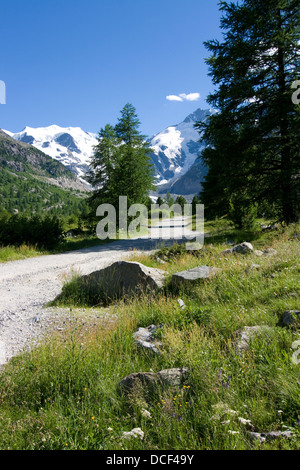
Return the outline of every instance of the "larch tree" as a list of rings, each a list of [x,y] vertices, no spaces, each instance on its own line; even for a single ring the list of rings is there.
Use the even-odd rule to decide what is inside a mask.
[[[201,157],[208,167],[208,173],[200,196],[210,214],[220,215],[234,206],[242,208],[241,213],[245,213],[256,205],[259,211],[279,218],[288,224],[298,220],[300,215],[299,190],[300,156],[300,106],[292,101],[293,83],[299,78],[300,62],[300,12],[299,1],[291,0],[245,0],[234,3],[221,0],[220,9],[222,13],[221,24],[224,41],[212,40],[204,43],[211,54],[207,60],[210,75],[217,89],[208,96],[208,101],[218,112],[210,117],[205,123],[197,125],[207,146]]]

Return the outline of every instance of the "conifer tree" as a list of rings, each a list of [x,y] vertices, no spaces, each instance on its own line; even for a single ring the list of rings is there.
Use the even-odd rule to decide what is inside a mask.
[[[119,196],[127,196],[128,207],[133,204],[147,204],[150,190],[154,189],[154,173],[151,162],[150,157],[151,150],[146,139],[139,131],[140,122],[137,116],[135,108],[128,102],[121,111],[121,115],[115,128],[108,123],[105,128],[100,130],[98,137],[98,143],[94,150],[94,155],[90,165],[87,180],[93,188],[92,196],[89,199],[91,207],[92,216],[95,216],[97,206],[105,203],[112,204],[118,211],[119,203]]]
[[[300,14],[299,0],[245,0],[237,3],[220,1],[220,9],[222,13],[221,25],[224,35],[223,43],[215,40],[204,43],[211,54],[207,61],[213,82],[217,87],[216,91],[208,96],[208,101],[218,112],[209,118],[206,123],[197,125],[200,131],[204,131],[203,138],[208,145],[201,156],[208,167],[208,174],[203,186],[201,198],[208,211],[217,213],[228,210],[230,203],[240,204],[247,210],[257,203],[259,210],[279,217],[288,224],[297,220],[300,215],[299,193],[300,149],[299,129],[300,125],[300,106],[292,103],[293,82],[297,80],[300,68],[299,34]]]

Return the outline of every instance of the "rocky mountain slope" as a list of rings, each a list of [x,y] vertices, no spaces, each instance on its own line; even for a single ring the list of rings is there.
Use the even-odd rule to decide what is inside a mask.
[[[197,157],[204,147],[199,141],[200,137],[199,132],[193,127],[196,122],[203,121],[215,111],[207,110],[198,109],[185,118],[183,122],[169,127],[148,139],[153,151],[151,158],[154,165],[157,181],[157,192],[162,194],[168,192],[186,195],[199,193],[201,187],[201,183],[206,173],[206,169]],[[5,131],[15,140],[29,144],[57,160],[73,172],[83,181],[94,147],[97,143],[97,135],[83,130],[78,127],[63,128],[55,125],[47,127],[35,128],[27,127],[21,132],[15,134]]]
[[[164,193],[168,191],[172,193],[186,195],[199,193],[201,187],[201,183],[206,173],[206,169],[201,160],[197,158],[206,145],[199,143],[200,137],[199,133],[194,126],[195,122],[205,121],[214,111],[208,110],[197,109],[194,113],[190,114],[183,122],[177,125],[171,126],[151,138],[150,142],[153,149],[152,159],[156,169],[156,174],[158,182],[157,188],[159,193]]]
[[[7,210],[17,209],[22,211],[27,208],[34,212],[38,209],[45,210],[69,204],[77,206],[78,196],[82,196],[86,192],[86,188],[73,172],[68,169],[62,164],[27,143],[18,142],[0,129],[0,186],[1,208]]]
[[[23,131],[14,134],[8,131],[4,131],[16,140],[30,144],[61,163],[80,178],[84,176],[88,168],[89,161],[93,151],[93,146],[97,144],[96,134],[87,133],[78,127],[73,127],[63,128],[56,125],[47,127],[35,128],[26,127]]]

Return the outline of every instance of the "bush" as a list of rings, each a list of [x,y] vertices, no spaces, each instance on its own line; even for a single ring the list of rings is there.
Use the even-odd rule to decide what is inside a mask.
[[[236,199],[231,199],[229,204],[230,208],[228,216],[230,220],[234,223],[235,227],[239,229],[245,229],[250,230],[255,228],[257,224],[258,208],[257,204],[254,204],[247,200],[240,199],[234,198]]]
[[[37,216],[28,217],[24,215],[14,215],[9,217],[5,216],[0,219],[0,243],[5,246],[12,245],[19,246],[25,243],[25,244],[39,247],[39,248],[50,249],[54,248],[63,238],[63,231],[62,222],[55,216],[47,216],[43,217],[36,215]]]

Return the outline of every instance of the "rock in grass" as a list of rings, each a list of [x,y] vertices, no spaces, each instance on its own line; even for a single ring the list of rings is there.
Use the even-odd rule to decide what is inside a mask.
[[[254,251],[252,244],[248,242],[244,242],[242,243],[237,245],[229,249],[222,252],[221,254],[233,254],[231,253],[237,254],[235,253],[243,254],[247,254]]]
[[[268,248],[264,250],[263,254],[266,255],[276,255],[278,253],[277,250],[276,250],[272,248]]]
[[[144,293],[149,293],[156,294],[164,285],[166,271],[154,268],[147,267],[138,262],[118,261],[103,269],[81,277],[79,281],[80,285],[92,296],[96,296],[106,302],[128,296],[137,295]]]
[[[183,381],[187,378],[188,374],[188,369],[186,368],[172,368],[174,369],[169,369],[163,370],[157,373],[157,375],[159,382],[169,387],[178,387],[182,385]]]
[[[248,273],[254,270],[259,270],[261,267],[261,265],[253,263],[252,265],[247,268],[246,268],[245,272]]]
[[[255,337],[265,334],[272,332],[272,328],[264,325],[260,326],[246,326],[235,333],[235,350],[236,354],[240,355],[249,349],[251,340]]]
[[[254,254],[257,256],[263,256],[264,252],[263,254],[263,251],[259,250],[254,250]]]
[[[184,285],[190,285],[200,280],[213,278],[220,269],[208,266],[200,266],[195,268],[173,274],[172,277],[171,283],[174,287]]]
[[[300,311],[294,310],[289,310],[283,313],[282,323],[286,326],[291,326],[296,324],[300,324]]]
[[[119,393],[126,395],[141,395],[145,394],[149,396],[153,395],[163,388],[175,388],[181,386],[184,382],[188,375],[188,369],[184,368],[176,368],[170,369],[163,370],[157,373],[145,372],[134,373],[124,378],[119,382],[118,387]]]
[[[152,325],[149,326],[145,328],[139,328],[133,335],[134,338],[138,346],[139,346],[144,349],[155,353],[159,355],[160,355],[160,349],[162,345],[162,343],[155,337],[155,333],[159,331],[161,328],[160,326]]]

